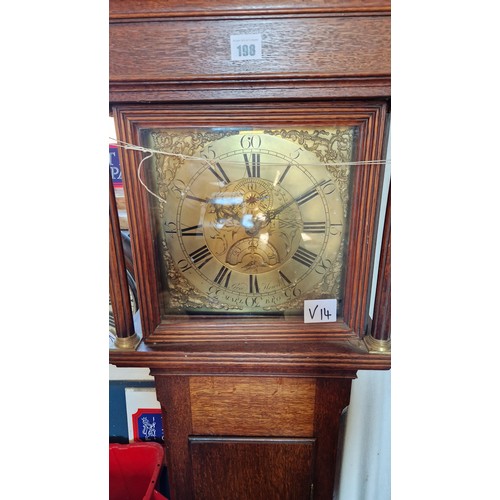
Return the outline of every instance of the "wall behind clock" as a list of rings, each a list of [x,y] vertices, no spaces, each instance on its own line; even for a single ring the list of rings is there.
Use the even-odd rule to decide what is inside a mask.
[[[347,412],[346,424],[341,465],[339,488],[335,500],[387,500],[391,498],[391,405],[391,371],[358,371],[357,376],[352,385],[350,405]],[[390,162],[391,157],[390,150],[391,143],[389,134],[387,157],[388,163],[385,170],[382,195],[381,214],[379,218],[379,224],[374,268],[377,269],[379,259],[384,217],[391,175]],[[376,284],[376,275],[375,273],[370,306],[370,315],[373,315]]]

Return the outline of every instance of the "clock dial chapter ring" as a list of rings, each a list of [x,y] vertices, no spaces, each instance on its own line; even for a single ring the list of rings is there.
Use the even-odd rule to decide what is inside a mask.
[[[242,140],[240,132],[210,141],[195,154],[207,161],[187,160],[174,173],[169,194],[170,208],[162,214],[165,230],[165,248],[171,263],[168,279],[171,304],[182,310],[197,310],[259,313],[283,311],[297,313],[306,298],[322,297],[336,286],[340,267],[335,261],[343,240],[341,228],[344,208],[336,180],[311,152],[297,149],[297,144],[285,139],[255,131],[255,137],[261,134],[259,140]],[[247,142],[255,147],[242,148]]]

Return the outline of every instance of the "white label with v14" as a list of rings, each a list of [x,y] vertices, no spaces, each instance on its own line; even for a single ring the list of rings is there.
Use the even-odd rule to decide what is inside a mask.
[[[304,300],[304,323],[333,322],[337,321],[337,299],[320,299],[316,300]]]

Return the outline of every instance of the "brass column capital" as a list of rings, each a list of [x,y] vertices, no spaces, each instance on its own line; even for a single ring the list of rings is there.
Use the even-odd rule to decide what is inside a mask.
[[[122,350],[135,350],[141,341],[141,337],[135,332],[133,335],[125,337],[116,337],[113,342],[115,347]]]
[[[366,346],[369,352],[369,353],[386,354],[391,354],[391,339],[385,340],[380,340],[376,339],[369,334],[363,338],[363,339]]]

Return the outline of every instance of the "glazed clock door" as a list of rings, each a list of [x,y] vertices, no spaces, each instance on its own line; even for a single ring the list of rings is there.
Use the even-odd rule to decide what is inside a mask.
[[[168,106],[115,108],[115,118],[126,142],[143,149],[122,155],[132,234],[136,258],[141,307],[141,319],[146,342],[196,341],[201,339],[221,341],[240,340],[251,336],[257,340],[293,341],[344,338],[348,335],[362,336],[367,322],[367,301],[372,265],[374,232],[382,166],[369,160],[381,156],[379,134],[385,123],[386,103],[316,103],[235,106],[227,105]],[[304,300],[330,299],[335,304],[329,314],[335,319],[327,324],[304,327]]]

